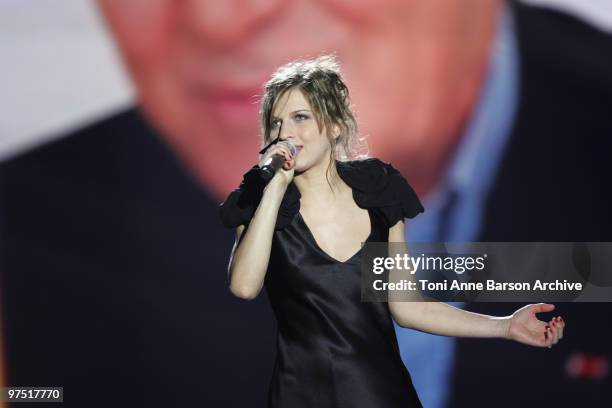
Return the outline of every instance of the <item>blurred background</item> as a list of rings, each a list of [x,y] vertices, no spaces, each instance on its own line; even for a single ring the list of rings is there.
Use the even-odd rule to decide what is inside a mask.
[[[259,146],[257,112],[261,86],[274,69],[294,59],[336,53],[352,95],[362,133],[368,136],[372,155],[390,162],[403,173],[422,199],[427,212],[407,224],[408,241],[612,241],[612,196],[610,152],[612,145],[612,2],[600,0],[532,0],[523,2],[487,0],[356,0],[217,2],[202,0],[3,0],[0,4],[0,262],[3,359],[4,384],[64,386],[66,404],[77,406],[265,406],[274,359],[275,327],[265,293],[250,303],[233,298],[227,290],[226,268],[234,233],[221,227],[216,208],[255,161]],[[612,338],[612,306],[608,303],[569,303],[556,305],[568,324],[566,338],[551,350],[540,350],[499,340],[449,339],[396,328],[402,355],[425,407],[610,406],[612,397],[609,369]],[[521,305],[477,304],[460,306],[482,313],[507,315]]]
[[[0,5],[0,49],[3,56],[1,85],[4,90],[0,96],[0,108],[3,113],[0,125],[0,158],[5,158],[50,139],[70,129],[129,105],[134,97],[134,91],[121,64],[118,54],[97,8],[94,0],[65,0],[59,3],[48,0],[4,0]],[[525,3],[545,6],[564,11],[582,18],[601,29],[612,33],[612,3],[604,0],[529,0]]]

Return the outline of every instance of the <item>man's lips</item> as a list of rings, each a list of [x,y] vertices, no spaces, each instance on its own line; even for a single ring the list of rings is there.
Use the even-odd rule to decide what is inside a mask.
[[[257,90],[253,89],[247,90],[215,90],[207,92],[205,94],[213,109],[231,109],[248,110],[257,109],[259,104],[259,97],[257,94]]]
[[[204,92],[211,101],[221,103],[235,103],[256,104],[259,102],[261,90],[255,87],[255,88],[244,89],[220,88],[205,90]]]
[[[242,127],[247,125],[252,126],[256,123],[259,107],[259,100],[258,91],[253,89],[247,90],[216,90],[200,89],[193,93],[196,111],[209,112],[215,119],[232,127]]]

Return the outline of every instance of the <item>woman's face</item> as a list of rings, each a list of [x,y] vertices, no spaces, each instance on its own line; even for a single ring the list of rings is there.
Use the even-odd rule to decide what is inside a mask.
[[[280,129],[280,139],[288,141],[294,144],[298,151],[295,162],[295,170],[297,174],[316,167],[327,168],[330,158],[331,147],[325,127],[319,128],[315,115],[304,93],[298,88],[292,88],[282,94],[275,104],[271,115],[271,138],[276,138]]]

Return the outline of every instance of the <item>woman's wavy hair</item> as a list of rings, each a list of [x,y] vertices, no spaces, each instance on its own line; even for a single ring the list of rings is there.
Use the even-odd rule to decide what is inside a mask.
[[[332,55],[324,55],[314,59],[300,60],[291,62],[277,69],[272,75],[271,79],[265,83],[260,112],[262,143],[266,145],[271,142],[272,113],[276,102],[288,91],[295,88],[300,89],[306,97],[313,111],[319,130],[325,128],[328,139],[332,147],[330,157],[330,167],[335,164],[335,160],[341,161],[368,158],[368,149],[365,137],[359,136],[355,116],[351,108],[348,88],[344,82],[336,58]],[[334,138],[332,130],[337,128],[340,132],[338,139]],[[330,169],[328,167],[328,179]]]

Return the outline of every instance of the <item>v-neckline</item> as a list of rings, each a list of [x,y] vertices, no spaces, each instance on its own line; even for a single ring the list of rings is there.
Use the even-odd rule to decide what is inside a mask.
[[[330,260],[336,263],[343,264],[347,264],[361,253],[363,249],[363,244],[369,241],[374,232],[374,224],[372,215],[370,209],[367,209],[368,215],[370,222],[370,231],[368,235],[360,248],[354,254],[344,261],[341,261],[333,257],[321,248],[314,236],[310,228],[303,217],[299,210],[297,216],[305,230],[309,236],[312,242],[314,247],[323,255]]]

